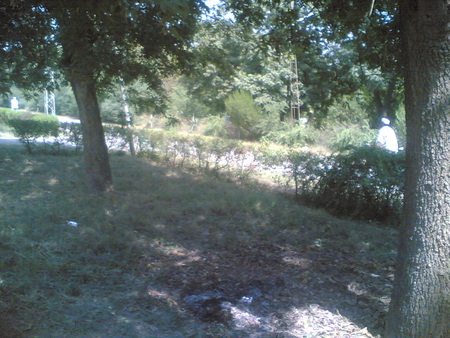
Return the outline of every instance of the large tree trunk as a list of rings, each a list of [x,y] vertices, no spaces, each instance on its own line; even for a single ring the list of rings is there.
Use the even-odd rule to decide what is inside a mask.
[[[76,100],[79,111],[83,137],[85,169],[89,186],[96,191],[105,192],[112,189],[112,177],[108,154],[104,136],[104,132],[101,120],[99,107],[96,95],[95,80],[87,80],[86,77],[77,78],[72,75],[69,78]]]
[[[95,53],[95,43],[99,38],[95,31],[95,27],[87,11],[76,6],[70,10],[62,11],[63,15],[58,19],[63,50],[61,64],[66,76],[72,87],[79,111],[83,138],[85,170],[89,187],[94,191],[103,192],[112,190],[112,177],[107,147],[105,141],[99,106],[97,99],[95,74],[98,67],[98,57]]]
[[[405,337],[450,337],[450,131],[450,6],[448,0],[402,0],[400,10],[402,20],[405,63],[405,94],[407,126],[407,163],[404,220],[401,232],[398,260],[394,287],[385,336],[398,338]]]

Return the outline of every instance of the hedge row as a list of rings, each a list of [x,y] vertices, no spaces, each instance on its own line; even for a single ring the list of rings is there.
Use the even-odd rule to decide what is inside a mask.
[[[217,174],[221,173],[236,174],[240,177],[247,176],[252,170],[256,168],[257,163],[254,155],[259,147],[246,144],[241,141],[196,135],[181,135],[171,132],[165,132],[150,130],[139,130],[134,135],[136,151],[139,156],[161,160],[173,166],[188,166],[206,172]]]
[[[239,141],[213,137],[194,135],[181,135],[176,133],[151,130],[130,130],[119,127],[105,126],[105,139],[109,150],[124,151],[130,149],[139,156],[162,161],[172,166],[188,167],[215,174],[223,173],[241,177],[247,176],[255,169],[265,166],[282,168],[282,178],[285,182],[294,186],[296,196],[305,203],[326,209],[336,215],[395,224],[399,223],[402,209],[404,185],[404,154],[392,154],[379,148],[362,147],[340,155],[322,156],[309,152],[291,149],[273,152],[266,146],[249,145]],[[72,145],[77,152],[82,147],[82,137],[80,125],[73,123],[58,123],[56,117],[40,115],[29,119],[8,116],[6,120],[30,153],[40,137],[44,144],[50,145],[59,152],[62,144]]]
[[[283,178],[288,182],[292,182],[295,187],[295,195],[303,202],[315,207],[323,208],[336,215],[366,220],[371,220],[396,225],[400,223],[403,205],[405,160],[404,153],[394,154],[383,149],[372,147],[360,147],[340,155],[322,156],[308,152],[298,151],[285,151],[269,154],[264,154],[267,163],[279,165],[285,169]]]

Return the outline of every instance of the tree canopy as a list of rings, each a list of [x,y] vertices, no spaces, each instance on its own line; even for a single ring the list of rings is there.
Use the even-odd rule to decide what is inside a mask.
[[[202,2],[197,0],[145,1],[101,0],[94,3],[81,0],[66,1],[52,0],[18,0],[9,2],[0,7],[3,29],[0,38],[3,71],[4,85],[1,89],[5,92],[13,82],[26,86],[48,85],[49,68],[61,71],[61,75],[71,84],[77,101],[84,138],[85,164],[89,185],[96,190],[105,191],[112,187],[112,177],[103,132],[97,98],[97,90],[120,77],[127,83],[139,77],[144,79],[151,85],[159,85],[161,75],[186,65],[188,60],[183,44],[193,33],[197,19],[201,12]]]

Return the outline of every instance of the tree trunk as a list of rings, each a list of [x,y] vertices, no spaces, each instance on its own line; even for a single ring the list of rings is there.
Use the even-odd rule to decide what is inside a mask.
[[[70,81],[76,100],[79,111],[83,137],[85,169],[89,186],[96,191],[104,192],[112,190],[112,177],[107,147],[105,142],[103,126],[101,121],[100,112],[97,100],[94,80],[87,80],[85,76],[81,78],[77,78],[72,75]]]
[[[71,8],[65,4],[63,5],[66,10],[62,10],[57,18],[63,52],[60,64],[73,90],[79,111],[83,138],[85,170],[89,187],[93,190],[99,192],[106,192],[112,190],[112,176],[107,147],[105,141],[104,132],[97,99],[95,74],[98,74],[98,57],[95,53],[95,43],[99,38],[92,20],[87,11],[73,2],[76,7]]]
[[[400,14],[402,22],[405,64],[405,95],[407,127],[407,163],[404,219],[402,227],[395,280],[385,336],[398,338],[405,337],[450,337],[450,136],[450,6],[447,0],[401,0]]]

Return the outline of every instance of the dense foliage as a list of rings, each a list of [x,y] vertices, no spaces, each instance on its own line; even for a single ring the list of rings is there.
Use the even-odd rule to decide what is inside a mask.
[[[336,215],[368,220],[374,220],[386,223],[400,224],[403,203],[405,162],[404,153],[394,154],[382,149],[367,147],[363,147],[346,154],[335,156],[332,160],[328,159],[327,164],[316,184],[305,196],[309,202],[316,206],[325,208]]]
[[[58,119],[54,116],[50,115],[34,115],[29,118],[25,115],[18,118],[11,118],[7,120],[7,124],[12,128],[14,133],[26,147],[27,151],[32,154],[32,145],[36,144],[38,138],[57,137],[59,132],[59,123]]]
[[[378,221],[386,224],[399,225],[403,204],[405,160],[404,153],[394,154],[380,148],[364,146],[338,155],[321,155],[300,149],[296,149],[272,151],[268,148],[262,149],[262,153],[259,157],[262,162],[270,166],[277,166],[283,169],[283,174],[278,178],[278,182],[294,187],[297,198],[306,204],[316,207],[323,208],[336,215],[358,219]]]

